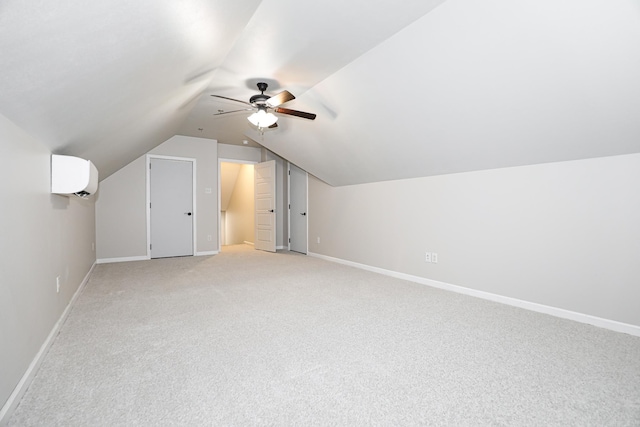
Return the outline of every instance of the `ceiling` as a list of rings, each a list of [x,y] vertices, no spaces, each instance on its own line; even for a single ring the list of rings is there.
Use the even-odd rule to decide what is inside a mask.
[[[88,2],[79,0],[2,0],[0,8],[0,112],[55,152],[88,158],[96,164],[103,179],[175,134],[215,139],[222,143],[263,146],[330,184],[344,185],[640,152],[640,3],[636,0],[404,0],[365,0],[306,2],[291,0],[153,0]],[[243,105],[208,96],[214,94],[245,100],[257,93],[256,82],[268,81],[270,95],[286,89],[298,97],[284,106],[318,114],[316,121],[281,115],[278,128],[259,133],[247,122],[245,112],[215,116],[216,111],[235,109]]]

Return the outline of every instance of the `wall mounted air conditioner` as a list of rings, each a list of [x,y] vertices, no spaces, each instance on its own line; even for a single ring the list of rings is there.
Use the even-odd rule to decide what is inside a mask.
[[[70,156],[58,155],[52,155],[51,162],[51,191],[56,194],[69,195],[73,194],[85,198],[95,193],[98,187],[98,171],[94,165],[88,160]]]

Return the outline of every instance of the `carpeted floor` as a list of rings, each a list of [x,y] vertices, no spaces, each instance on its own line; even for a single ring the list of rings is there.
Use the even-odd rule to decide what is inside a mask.
[[[216,256],[164,259],[97,266],[23,399],[10,420],[10,426],[68,426],[207,425],[224,426],[285,425],[305,426],[320,425],[361,426],[377,425],[640,426],[640,338],[419,285],[293,253],[265,253],[234,245]]]

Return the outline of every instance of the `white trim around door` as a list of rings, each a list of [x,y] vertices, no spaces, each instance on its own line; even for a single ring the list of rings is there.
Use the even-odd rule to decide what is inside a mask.
[[[158,159],[182,161],[187,161],[192,163],[192,200],[193,224],[192,228],[193,256],[198,255],[197,249],[197,218],[196,195],[196,158],[190,158],[170,156],[151,154],[146,154],[146,214],[147,236],[147,255],[148,259],[151,259],[151,221],[150,202],[151,192],[150,171],[151,159]]]

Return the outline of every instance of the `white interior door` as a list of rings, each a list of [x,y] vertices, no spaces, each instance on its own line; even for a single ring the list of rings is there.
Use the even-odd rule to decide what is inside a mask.
[[[291,163],[289,171],[289,202],[290,212],[289,218],[290,236],[290,250],[306,254],[307,252],[307,217],[307,181],[308,177],[306,172],[292,164]]]
[[[276,188],[275,176],[276,178],[275,160],[271,160],[263,163],[256,164],[254,168],[254,186],[255,208],[255,239],[254,244],[256,249],[273,252],[276,251],[276,216],[275,212]]]
[[[193,161],[173,160],[158,158],[151,158],[149,175],[150,179],[150,250],[151,258],[157,258],[193,255]]]

